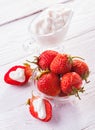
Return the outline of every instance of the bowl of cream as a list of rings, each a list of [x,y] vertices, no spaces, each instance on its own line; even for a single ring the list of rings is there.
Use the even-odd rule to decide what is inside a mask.
[[[37,43],[40,46],[48,48],[46,47],[54,47],[63,43],[64,38],[68,29],[72,16],[73,12],[72,9],[66,7],[62,4],[56,4],[56,5],[48,7],[48,8],[43,11],[32,20],[29,26],[29,31],[31,36],[31,40],[34,40],[36,44]]]

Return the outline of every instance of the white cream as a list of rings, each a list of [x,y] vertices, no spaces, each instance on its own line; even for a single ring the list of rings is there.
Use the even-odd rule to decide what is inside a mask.
[[[16,70],[9,73],[9,76],[10,78],[19,82],[24,82],[25,80],[25,74],[24,69],[20,68],[17,68]]]
[[[66,24],[68,17],[70,13],[70,10],[68,9],[64,9],[62,6],[60,9],[60,5],[58,9],[58,7],[52,8],[50,8],[45,11],[39,16],[38,17],[34,23],[32,27],[32,32],[35,34],[42,34],[40,35],[52,33],[60,29]]]
[[[45,119],[46,117],[46,113],[45,104],[43,100],[44,99],[39,98],[37,99],[36,99],[33,101],[34,111],[38,113],[38,117],[41,119]]]

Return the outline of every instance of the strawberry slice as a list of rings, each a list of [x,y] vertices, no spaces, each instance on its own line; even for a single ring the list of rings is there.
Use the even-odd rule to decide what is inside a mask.
[[[32,70],[29,65],[21,66],[22,65],[17,65],[12,67],[5,73],[4,77],[4,81],[9,84],[14,85],[21,86],[25,84],[27,81],[28,83],[28,81],[30,77],[31,75],[32,77]]]
[[[28,103],[26,104],[29,104],[29,110],[31,115],[37,119],[42,120],[40,121],[49,122],[47,121],[51,120],[52,116],[52,107],[49,101],[45,99],[40,98],[33,95],[31,99],[28,99]]]

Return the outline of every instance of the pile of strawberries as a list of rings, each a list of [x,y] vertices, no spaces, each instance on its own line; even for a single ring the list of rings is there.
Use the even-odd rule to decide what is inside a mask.
[[[55,97],[56,96],[61,97],[59,98],[66,96],[74,95],[80,99],[79,92],[84,92],[84,88],[82,87],[82,83],[84,79],[86,83],[88,83],[87,79],[89,75],[89,68],[88,66],[81,57],[68,55],[69,54],[63,54],[53,50],[47,50],[43,52],[37,57],[35,59],[32,63],[35,63],[37,66],[37,68],[33,70],[29,64],[19,65],[17,65],[12,67],[5,73],[4,77],[4,81],[9,84],[17,86],[22,86],[27,83],[31,77],[34,78],[36,77],[32,76],[36,69],[36,74],[37,88],[40,92],[49,96]],[[41,105],[38,104],[36,110],[35,109],[34,103],[35,101],[40,99],[40,98],[41,97],[32,95],[32,96],[28,101],[29,106],[29,110],[32,116],[42,121],[44,121],[46,122],[50,120],[52,116],[52,106],[50,102],[46,99],[41,99],[41,101],[44,104],[46,116],[44,118],[39,116],[39,113],[43,115],[44,114],[39,112],[43,110],[43,109]],[[40,105],[40,109],[39,107]]]
[[[87,79],[89,75],[89,70],[88,66],[81,57],[68,55],[69,54],[62,54],[56,51],[52,50],[47,50],[43,52],[38,56],[40,57],[36,57],[36,61],[33,63],[36,63],[38,66],[38,70],[40,73],[41,74],[37,76],[37,84],[38,90],[47,95],[52,96],[59,96],[74,95],[80,98],[79,96],[79,92],[83,92],[84,90],[84,88],[82,86],[82,82],[84,79],[87,83],[88,82]]]

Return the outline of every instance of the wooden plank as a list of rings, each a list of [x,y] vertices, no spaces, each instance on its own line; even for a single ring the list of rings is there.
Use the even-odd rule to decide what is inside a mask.
[[[48,1],[44,0],[20,0],[21,1],[17,0],[15,1],[9,0],[1,0],[0,3],[0,26],[3,26],[10,23],[14,22],[18,20],[23,19],[32,15],[41,11],[45,8],[49,6],[57,3],[62,3],[60,2],[64,3],[72,0],[51,0],[53,1],[49,0]]]
[[[78,0],[74,8],[74,14],[71,22],[70,27],[66,36],[63,47],[63,51],[72,55],[77,55],[83,57],[88,64],[91,72],[90,73],[90,78],[89,76],[90,83],[85,85],[85,93],[80,95],[81,96],[81,100],[75,99],[72,101],[58,105],[53,105],[53,117],[51,121],[47,123],[44,123],[37,120],[33,118],[30,114],[28,110],[28,106],[24,105],[29,97],[31,97],[31,89],[32,85],[30,84],[26,85],[23,87],[18,87],[9,85],[4,82],[4,75],[9,68],[14,65],[19,64],[23,64],[23,63],[26,59],[31,59],[34,54],[34,45],[33,48],[33,53],[28,53],[23,50],[22,45],[30,36],[28,29],[29,24],[33,18],[34,17],[30,17],[20,21],[4,26],[0,28],[0,130],[31,130],[29,129],[38,130],[91,130],[95,130],[95,65],[94,61],[95,57],[95,22],[94,24],[95,18],[95,1],[91,0],[83,0],[85,1]]]

